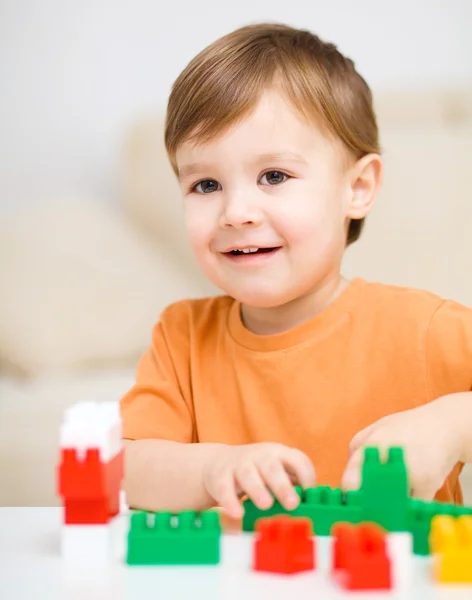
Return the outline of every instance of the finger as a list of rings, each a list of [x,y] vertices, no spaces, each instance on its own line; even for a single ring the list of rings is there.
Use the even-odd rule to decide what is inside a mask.
[[[262,478],[267,486],[274,494],[279,501],[287,510],[291,510],[297,507],[299,503],[299,498],[280,459],[274,458],[267,458],[259,461],[257,465]]]
[[[358,432],[351,440],[349,445],[350,453],[352,453],[359,449],[365,442],[374,429],[378,422],[375,422],[363,429]]]
[[[316,480],[316,474],[313,464],[306,454],[297,449],[290,448],[280,456],[282,463],[289,475],[292,483],[297,482],[302,488],[306,488],[315,486]]]
[[[344,490],[354,490],[359,489],[361,482],[361,470],[363,459],[363,452],[361,448],[353,453],[348,462],[342,477],[341,485]]]
[[[415,469],[409,469],[410,474],[410,482],[411,488],[410,493],[411,497],[423,500],[424,501],[432,501],[434,498],[437,491],[441,486],[441,484],[435,485],[430,477],[415,473]]]
[[[243,508],[236,491],[236,484],[232,470],[228,470],[223,472],[215,488],[215,501],[234,518],[238,519],[243,516]]]
[[[271,507],[273,503],[273,498],[266,486],[256,466],[252,461],[241,465],[236,470],[235,475],[236,481],[240,488],[245,492],[258,508],[263,509],[267,509]]]
[[[435,492],[431,488],[427,488],[413,487],[410,493],[411,498],[419,499],[425,501],[433,501],[435,496]]]

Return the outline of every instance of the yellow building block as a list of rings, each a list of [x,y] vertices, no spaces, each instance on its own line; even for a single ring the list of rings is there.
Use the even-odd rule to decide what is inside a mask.
[[[438,515],[431,520],[430,542],[431,551],[434,556],[434,575],[437,583],[467,583],[472,584],[472,516],[461,516],[456,518],[445,515]]]

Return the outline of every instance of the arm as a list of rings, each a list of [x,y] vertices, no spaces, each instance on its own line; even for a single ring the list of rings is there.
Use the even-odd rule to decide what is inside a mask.
[[[457,418],[457,428],[462,440],[462,450],[460,458],[460,462],[467,464],[472,464],[472,392],[465,392],[451,395],[450,399],[452,403],[457,404],[457,408],[456,412]]]
[[[274,502],[269,490],[288,508],[294,508],[300,499],[292,487],[291,476],[306,488],[314,483],[314,470],[310,460],[300,451],[278,444],[265,442],[238,446],[212,443],[198,443],[190,376],[189,330],[187,312],[179,313],[179,304],[167,310],[153,331],[152,346],[144,355],[138,365],[135,385],[121,400],[123,430],[122,435],[125,441],[125,476],[124,487],[129,507],[153,511],[166,510],[177,512],[187,509],[202,510],[218,504],[225,508],[232,517],[239,518],[243,515],[239,496],[245,492],[261,508],[268,508]]]
[[[472,463],[472,309],[450,300],[442,302],[435,312],[430,322],[426,340],[426,375],[427,387],[431,397],[439,399],[439,404],[443,404],[445,408],[444,413],[445,423],[450,421],[452,430],[460,441],[458,462],[465,463]]]
[[[193,405],[189,383],[189,370],[190,352],[189,348],[190,332],[185,305],[178,303],[164,310],[160,320],[153,329],[151,345],[141,358],[137,367],[135,383],[120,401],[121,407],[125,453],[125,476],[123,484],[128,505],[133,508],[149,510],[176,510],[208,508],[214,502],[203,487],[201,474],[203,463],[212,449],[196,443],[194,422]]]
[[[153,511],[160,510],[181,511],[186,509],[203,510],[214,505],[215,501],[208,493],[203,483],[203,465],[214,458],[225,446],[218,444],[189,444],[153,439],[144,439],[140,440],[125,440],[125,476],[124,487],[129,507]]]
[[[189,444],[153,439],[134,440],[125,440],[125,489],[129,506],[151,511],[166,510],[177,512],[187,509],[202,510],[220,504],[233,518],[242,518],[243,510],[238,497],[244,492],[262,509],[268,509],[274,502],[270,490],[288,510],[295,508],[300,500],[294,490],[288,473],[292,473],[297,481],[304,487],[314,486],[315,476],[313,466],[308,457],[298,450],[274,443],[260,443],[237,446],[207,443]]]

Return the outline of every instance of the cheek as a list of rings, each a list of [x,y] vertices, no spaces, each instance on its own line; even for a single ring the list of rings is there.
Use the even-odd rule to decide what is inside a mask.
[[[342,214],[342,202],[338,195],[323,193],[314,190],[302,197],[297,197],[297,203],[287,207],[279,217],[280,228],[289,243],[307,243],[317,247],[324,246],[344,235],[344,220]]]
[[[207,248],[212,236],[212,220],[206,215],[206,211],[201,209],[194,203],[189,203],[185,205],[184,212],[184,223],[188,239],[191,246],[195,251],[202,251],[202,249]]]

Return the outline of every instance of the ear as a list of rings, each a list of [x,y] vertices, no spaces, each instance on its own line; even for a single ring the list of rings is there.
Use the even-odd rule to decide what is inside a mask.
[[[350,199],[346,215],[349,219],[362,219],[370,212],[375,202],[378,191],[382,182],[383,171],[381,157],[377,154],[368,154],[357,161],[351,171],[350,184]]]

